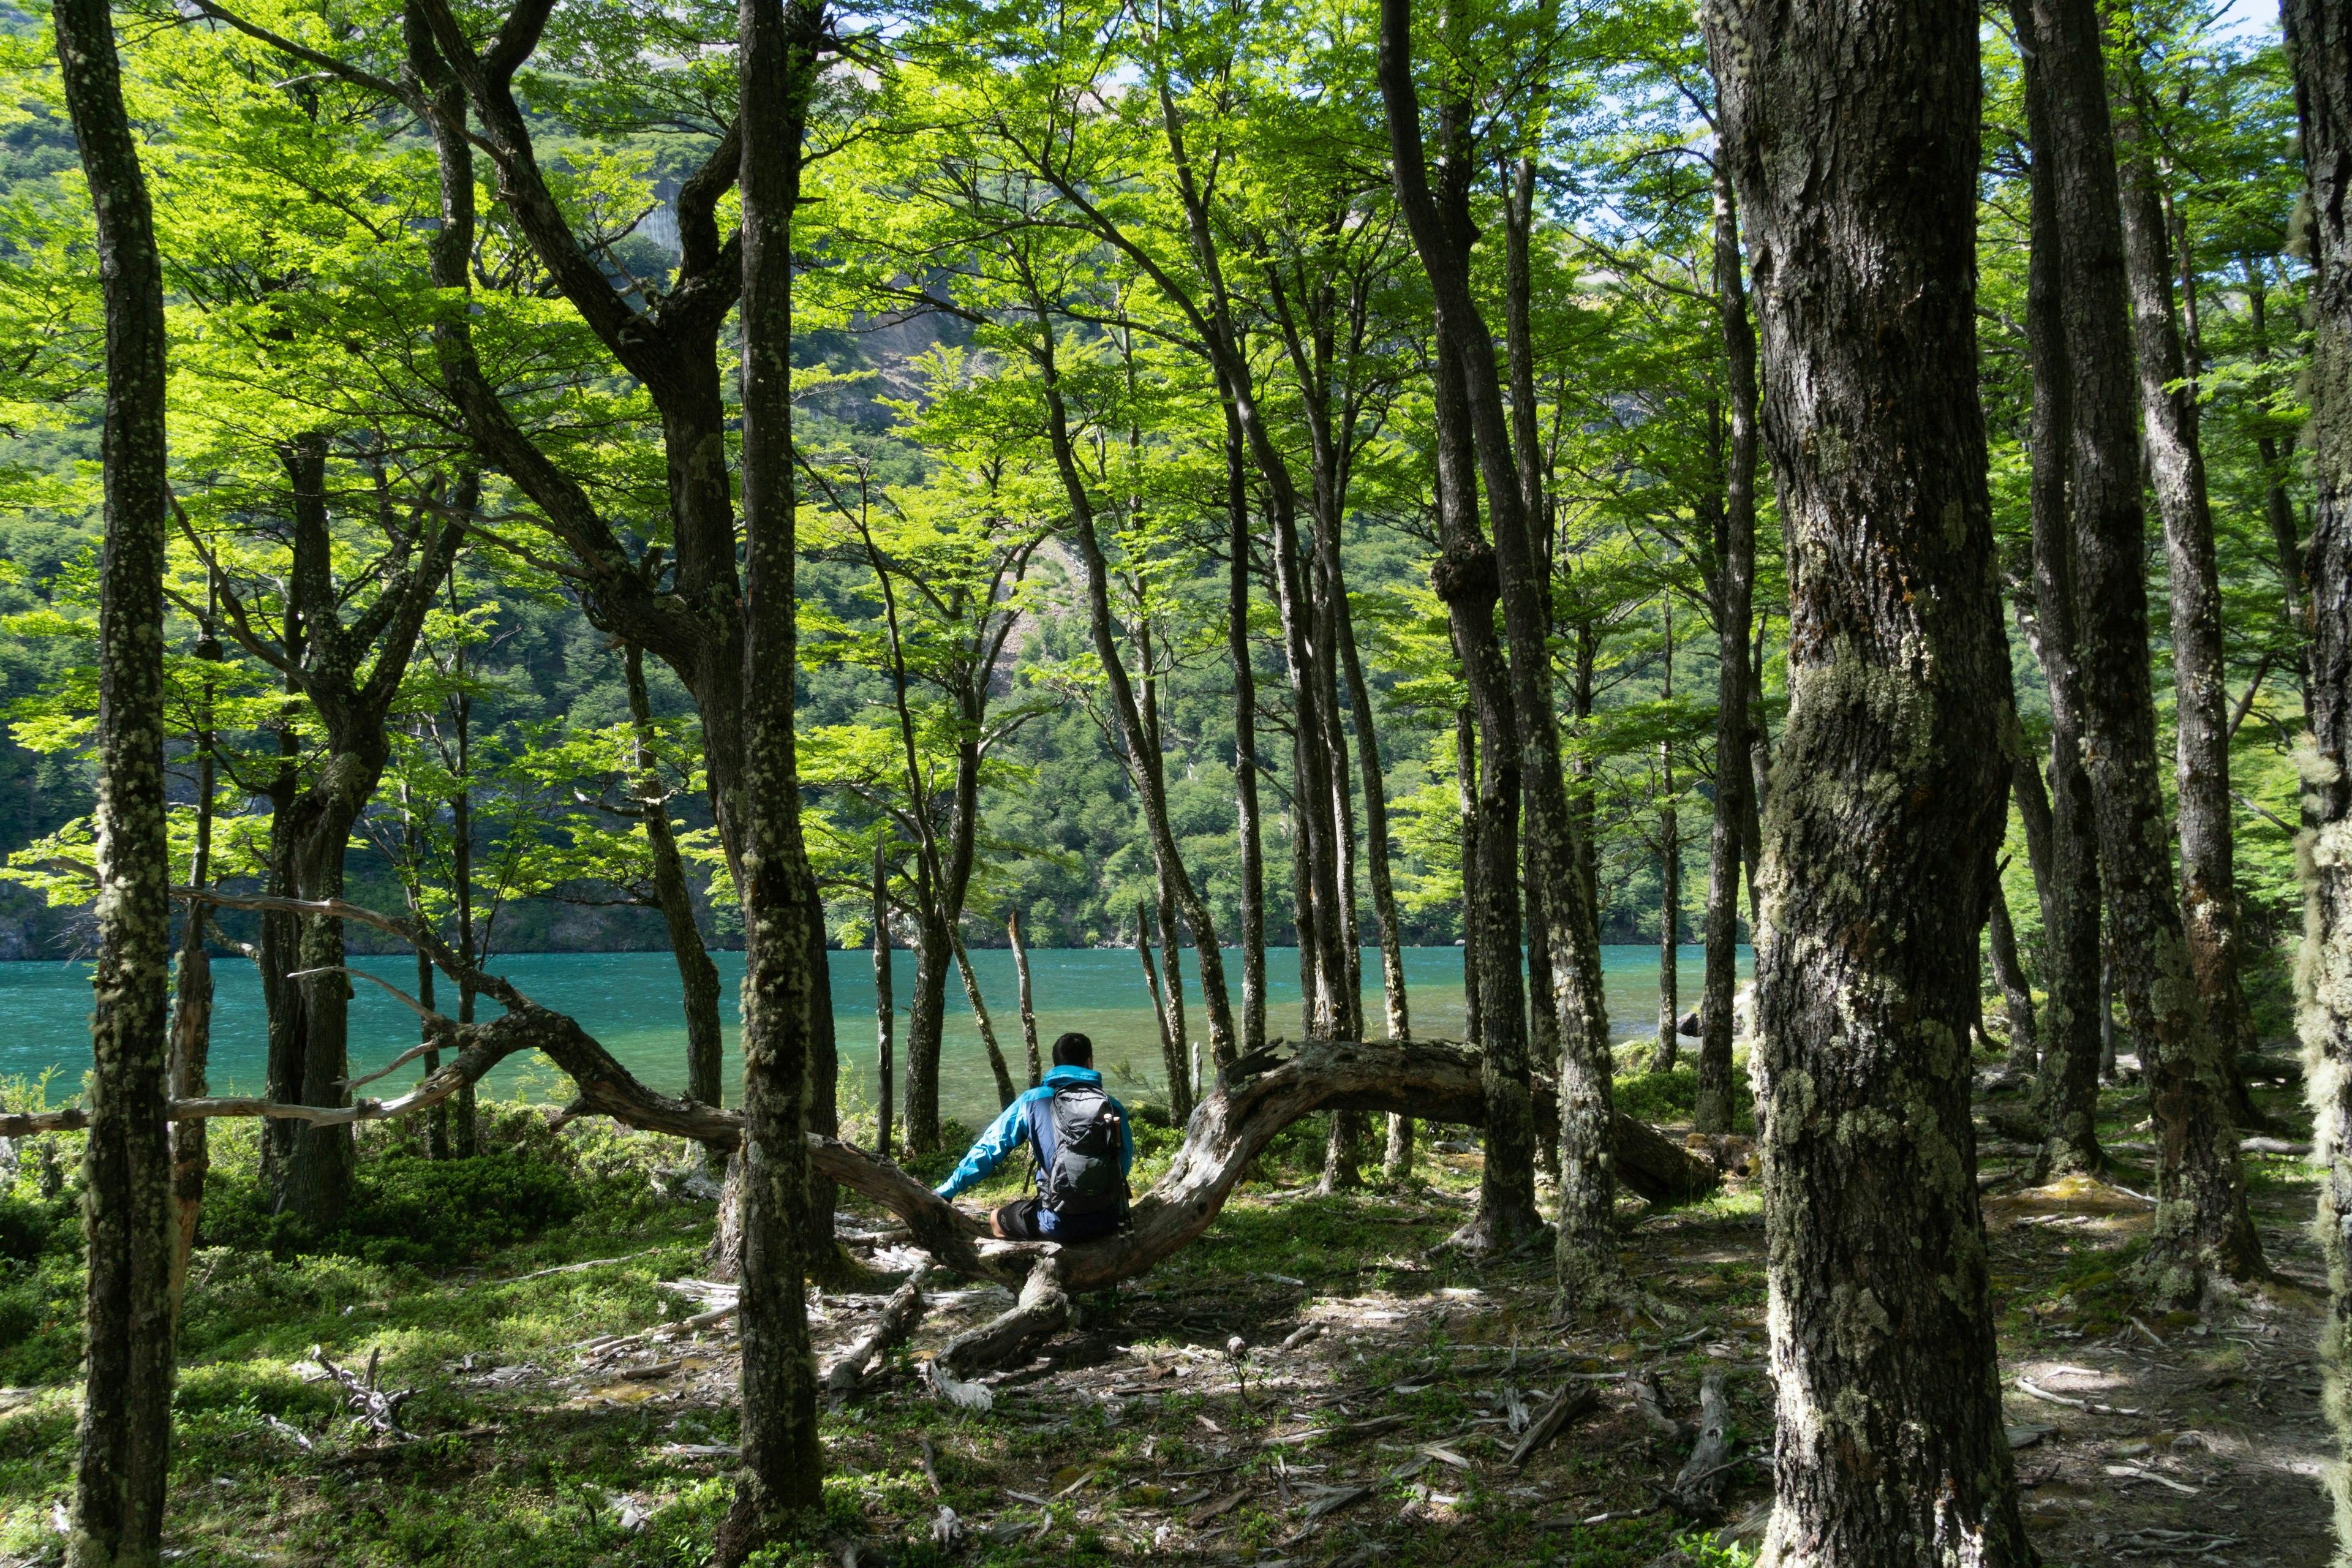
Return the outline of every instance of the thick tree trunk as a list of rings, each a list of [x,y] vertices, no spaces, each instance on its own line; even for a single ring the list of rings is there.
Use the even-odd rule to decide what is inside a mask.
[[[644,676],[642,649],[633,642],[625,645],[625,676],[633,725],[635,787],[653,866],[656,896],[681,978],[687,1029],[688,1095],[705,1103],[720,1104],[722,1045],[719,976],[701,938],[667,804],[668,795],[655,758],[650,694]]]
[[[2296,755],[2303,780],[2304,828],[2297,860],[2306,896],[2304,945],[2297,971],[2298,1026],[2304,1045],[2306,1090],[2315,1116],[2315,1155],[2328,1167],[2314,1226],[2328,1267],[2329,1298],[2320,1346],[2326,1373],[2326,1407],[2343,1455],[2352,1460],[2352,14],[2327,0],[2287,0],[2283,8],[2288,50],[2295,75],[2313,234],[2311,433],[2316,479],[2309,562],[2308,733]],[[2352,1487],[2339,1465],[2327,1481],[2336,1501],[2337,1562],[2352,1559]]]
[[[2147,463],[2164,527],[2168,570],[2171,657],[2175,693],[2177,819],[2183,931],[2233,1122],[2249,1130],[2264,1125],[2235,1066],[2240,1055],[2258,1047],[2241,975],[2240,905],[2234,879],[2234,840],[2230,757],[2231,732],[2213,523],[2201,446],[2196,387],[2186,360],[2171,284],[2172,270],[2163,200],[2149,149],[2127,130],[2119,193]]]
[[[891,1159],[894,1105],[894,1060],[895,1009],[893,960],[888,928],[889,916],[885,854],[881,830],[877,830],[873,863],[871,893],[872,952],[875,991],[878,1085],[877,1152],[882,1159]],[[1035,1045],[1033,1023],[1030,1026],[1030,1053],[1033,1086],[1035,1080]],[[1022,963],[1024,984],[1024,1015],[1027,1021],[1025,958]]]
[[[1029,1088],[1038,1087],[1041,1081],[1042,1063],[1029,962],[1021,929],[1019,910],[1013,907],[1008,913],[1008,939],[1016,973],[1019,1012],[1025,1050]]]
[[[831,1094],[816,1058],[833,1054],[822,909],[802,835],[794,729],[796,523],[791,464],[792,221],[824,22],[820,6],[797,0],[743,0],[740,10],[743,529],[745,540],[743,710],[743,1046],[740,1321],[742,1456],[732,1508],[718,1531],[713,1556],[731,1568],[777,1535],[788,1521],[820,1505],[824,1458],[816,1426],[816,1381],[803,1297],[815,1226],[809,1208],[830,1189],[812,1187],[808,1136],[817,1120],[816,1094]]]
[[[2141,1043],[2159,1142],[2158,1210],[2141,1279],[2151,1296],[2174,1302],[2197,1300],[2211,1269],[2242,1277],[2263,1269],[2260,1244],[2247,1214],[2223,1073],[2191,972],[2168,856],[2169,827],[2158,781],[2147,594],[2139,427],[2115,154],[2100,23],[2093,0],[2027,0],[2021,16],[2040,62],[2061,256],[2060,293],[2071,388],[2071,479],[2084,754],[2092,783],[2107,934],[2135,1038]]]
[[[1717,769],[1709,843],[1709,875],[1704,933],[1705,952],[1695,1127],[1702,1132],[1721,1133],[1730,1131],[1738,905],[1745,822],[1755,807],[1748,753],[1748,644],[1752,627],[1758,438],[1756,342],[1742,275],[1737,201],[1727,161],[1717,160],[1714,174],[1712,258],[1716,309],[1726,356],[1729,423],[1723,473],[1723,500],[1716,536],[1717,659]]]
[[[1902,8],[1759,6],[1703,12],[1720,94],[1720,131],[1746,220],[1762,328],[1766,421],[1790,551],[1791,705],[1765,821],[1757,1083],[1763,1139],[1772,1364],[1779,1412],[1775,1509],[1763,1545],[1766,1561],[1864,1568],[2032,1564],[2007,1441],[1975,1170],[1967,1026],[1978,991],[1976,941],[2009,778],[2001,731],[2010,676],[1996,592],[1973,315],[1979,123],[1978,9],[1955,0],[1923,0]]]
[[[952,961],[947,930],[932,907],[929,894],[919,886],[916,916],[916,973],[908,1014],[904,1142],[910,1152],[930,1152],[941,1146],[939,1097],[947,978]]]
[[[2019,595],[2020,620],[2042,669],[2053,716],[2047,789],[2034,763],[2021,752],[2012,766],[2012,789],[2025,824],[2043,921],[2048,1006],[2041,1020],[2040,1068],[2033,1101],[2045,1131],[2035,1165],[2037,1177],[2098,1171],[2105,1163],[2095,1131],[2105,1010],[2098,860],[2093,793],[2082,750],[2084,720],[2068,484],[2073,460],[2072,382],[2063,311],[2057,182],[2043,63],[2036,54],[2024,58],[2024,87],[2032,144],[2027,327],[2032,381],[2031,507],[2032,589]],[[2011,8],[2021,36],[2031,36],[2031,9],[2021,4]]]
[[[77,1568],[157,1564],[169,1468],[173,1347],[172,1156],[165,1133],[170,913],[163,736],[167,723],[162,616],[166,528],[166,347],[161,269],[136,138],[127,119],[109,7],[100,0],[65,0],[52,10],[64,93],[95,208],[106,331],[106,401],[102,440],[104,537],[100,573],[98,845],[99,960],[93,978],[89,1132],[84,1149],[84,1373],[68,1563]]]

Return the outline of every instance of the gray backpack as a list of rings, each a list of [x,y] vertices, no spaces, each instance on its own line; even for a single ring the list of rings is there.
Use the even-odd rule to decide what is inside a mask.
[[[1045,1207],[1064,1217],[1091,1215],[1123,1208],[1128,1194],[1121,1168],[1121,1116],[1107,1094],[1095,1086],[1072,1085],[1057,1088],[1050,1097],[1032,1102],[1029,1114],[1034,1149],[1054,1151],[1037,1170],[1040,1198]]]

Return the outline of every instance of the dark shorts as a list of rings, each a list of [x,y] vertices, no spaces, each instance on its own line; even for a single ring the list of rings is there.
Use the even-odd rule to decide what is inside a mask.
[[[1115,1210],[1095,1215],[1064,1217],[1044,1210],[1041,1198],[1028,1195],[999,1207],[992,1215],[997,1227],[1008,1238],[1019,1240],[1051,1240],[1060,1242],[1078,1242],[1096,1239],[1113,1234],[1117,1227],[1118,1215]]]

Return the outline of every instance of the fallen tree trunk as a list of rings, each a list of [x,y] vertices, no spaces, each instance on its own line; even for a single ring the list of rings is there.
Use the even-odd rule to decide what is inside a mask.
[[[953,1206],[892,1163],[830,1136],[808,1134],[815,1170],[900,1215],[917,1245],[950,1272],[1020,1288],[1021,1305],[958,1342],[954,1364],[973,1365],[1015,1352],[1067,1320],[1069,1296],[1139,1276],[1207,1229],[1251,1163],[1279,1131],[1306,1116],[1332,1109],[1396,1113],[1455,1124],[1483,1124],[1486,1111],[1478,1052],[1441,1042],[1335,1042],[1272,1047],[1230,1062],[1192,1112],[1184,1140],[1160,1182],[1133,1202],[1129,1225],[1109,1239],[1076,1245],[1006,1242],[987,1237],[983,1221]],[[627,1125],[730,1150],[741,1137],[739,1112],[658,1094],[643,1085],[572,1018],[540,1006],[507,982],[477,969],[424,928],[356,906],[179,889],[175,897],[245,908],[294,908],[362,921],[415,942],[452,976],[507,1008],[499,1018],[459,1025],[404,996],[425,1019],[436,1047],[452,1054],[412,1092],[391,1100],[360,1100],[346,1109],[289,1106],[258,1100],[211,1099],[173,1102],[173,1119],[249,1115],[353,1121],[383,1119],[424,1109],[482,1077],[511,1054],[541,1050],[574,1081],[576,1093],[562,1115],[605,1114]],[[1620,1180],[1653,1202],[1685,1202],[1714,1189],[1716,1171],[1645,1124],[1619,1114],[1612,1145]],[[0,1137],[86,1127],[87,1113],[79,1110],[0,1116]],[[1538,1116],[1549,1086],[1538,1085]]]

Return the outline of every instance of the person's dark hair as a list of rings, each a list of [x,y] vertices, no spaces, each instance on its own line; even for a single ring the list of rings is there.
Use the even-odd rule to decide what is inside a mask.
[[[1093,1045],[1088,1036],[1077,1032],[1066,1032],[1055,1040],[1052,1049],[1052,1058],[1055,1066],[1091,1067],[1093,1058]]]

